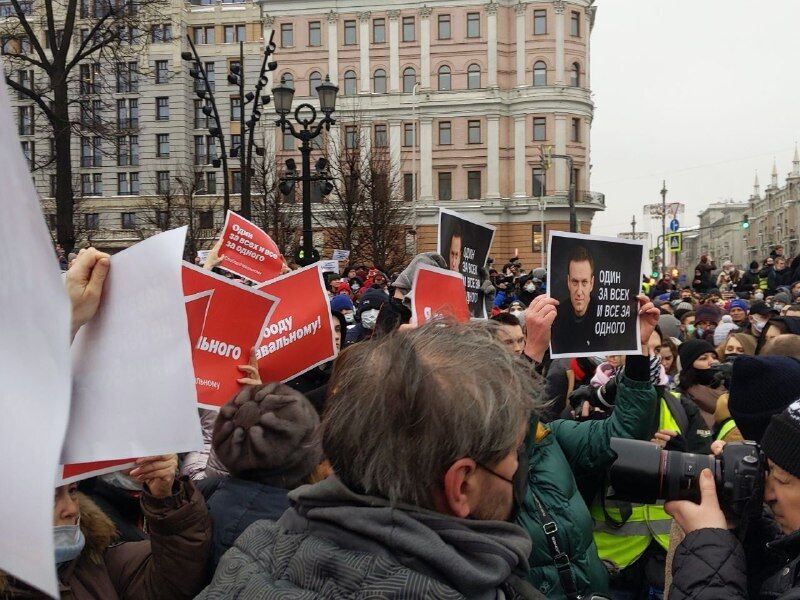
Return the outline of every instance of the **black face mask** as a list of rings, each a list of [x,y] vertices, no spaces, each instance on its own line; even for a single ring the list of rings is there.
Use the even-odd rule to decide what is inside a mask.
[[[715,378],[715,372],[710,369],[695,369],[696,374],[695,378],[698,384],[715,388],[719,386],[719,382]]]
[[[493,475],[512,485],[512,507],[510,515],[506,520],[513,523],[519,514],[526,498],[528,481],[529,459],[524,442],[517,450],[518,466],[513,477],[510,479],[502,475],[480,463],[476,464]]]

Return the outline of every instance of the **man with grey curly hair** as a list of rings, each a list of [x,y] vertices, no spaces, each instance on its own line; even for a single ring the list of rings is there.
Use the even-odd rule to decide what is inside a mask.
[[[277,522],[261,521],[248,528],[221,561],[211,584],[199,598],[262,597],[307,593],[322,598],[364,597],[441,598],[544,598],[526,581],[531,542],[522,528],[512,523],[526,490],[528,462],[523,450],[530,417],[540,396],[529,365],[506,352],[494,338],[494,323],[461,325],[439,322],[355,345],[340,354],[330,384],[326,411],[321,426],[323,450],[336,474],[322,482],[290,492],[291,507]]]

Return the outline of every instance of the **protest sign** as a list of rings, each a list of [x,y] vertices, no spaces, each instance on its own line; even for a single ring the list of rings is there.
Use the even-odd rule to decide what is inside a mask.
[[[202,266],[205,262],[210,252],[210,250],[198,250],[197,252],[197,256],[199,259],[199,265]]]
[[[53,540],[53,491],[61,447],[67,425],[70,397],[70,305],[39,202],[20,145],[6,90],[5,78],[0,78],[0,163],[4,168],[3,192],[0,196],[0,305],[0,330],[3,340],[0,344],[0,451],[5,458],[0,463],[0,478],[3,488],[0,500],[0,569],[54,597],[58,596]]]
[[[319,265],[315,264],[278,278],[257,288],[280,300],[277,307],[263,331],[258,345],[259,371],[263,382],[286,381],[334,358],[338,351],[331,322],[330,304]]]
[[[136,459],[130,458],[115,460],[61,465],[57,479],[57,486],[66,485],[93,477],[125,469],[134,468]]]
[[[336,260],[326,260],[324,261],[319,261],[320,269],[324,274],[324,272],[339,273],[339,262]]]
[[[461,322],[466,322],[470,320],[470,314],[464,291],[463,277],[453,271],[427,265],[420,264],[414,276],[411,293],[412,319],[417,325],[421,325],[431,320],[438,318],[452,317]]]
[[[644,243],[640,241],[618,239],[552,231],[549,242],[548,293],[559,301],[557,316],[552,328],[551,353],[552,358],[616,354],[637,354],[641,352],[639,329],[637,296],[639,292]]]
[[[181,277],[181,268],[186,226],[150,237],[113,256],[100,307],[94,318],[78,332],[71,349],[73,380],[72,408],[62,458],[63,464],[157,455],[201,449],[203,444],[198,416],[187,321]]]
[[[350,251],[341,249],[334,249],[332,256],[332,260],[339,261],[347,261],[350,255]]]
[[[242,387],[236,380],[246,376],[237,366],[248,364],[251,350],[256,344],[277,305],[277,299],[266,293],[241,284],[185,262],[182,273],[189,335],[192,345],[192,356],[198,404],[206,409],[217,410],[229,401]]]
[[[251,222],[232,211],[228,211],[221,238],[222,243],[217,255],[222,259],[219,267],[257,283],[262,283],[274,278],[282,272],[283,261],[281,254],[277,246],[267,233]]]
[[[443,256],[450,270],[458,272],[463,276],[467,300],[472,317],[487,317],[484,302],[484,295],[481,289],[481,269],[485,268],[496,227],[475,221],[464,215],[440,208],[439,217],[438,244],[438,253]]]

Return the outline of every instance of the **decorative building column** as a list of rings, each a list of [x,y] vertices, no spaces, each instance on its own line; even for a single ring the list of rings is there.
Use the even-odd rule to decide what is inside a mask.
[[[563,155],[567,154],[567,115],[555,115],[555,154]],[[553,165],[555,172],[555,192],[566,193],[569,189],[569,181],[567,171],[567,161],[564,159],[553,159]]]
[[[328,73],[331,83],[338,84],[338,31],[337,27],[338,23],[338,13],[332,10],[328,14]]]
[[[582,84],[587,90],[591,89],[590,73],[591,73],[590,65],[591,55],[591,35],[594,21],[592,7],[589,7],[586,11],[586,24],[584,29],[584,33],[586,42],[586,46],[584,66],[584,72],[582,76]]]
[[[359,13],[360,29],[359,49],[360,53],[360,63],[361,93],[370,93],[370,62],[369,58],[370,38],[369,26],[370,22],[371,12],[367,11]]]
[[[526,26],[525,17],[526,19],[525,11],[526,5],[519,1],[515,8],[516,16],[516,85],[523,88],[526,84],[526,38],[525,34]]]
[[[514,129],[515,133],[514,138],[515,155],[514,168],[514,197],[518,198],[527,196],[525,182],[526,150],[525,136],[526,130],[526,115],[516,115],[514,118]]]
[[[564,54],[565,36],[565,4],[564,0],[554,0],[556,37],[555,85],[564,85],[564,68],[565,58]]]
[[[421,73],[420,82],[421,88],[427,90],[431,88],[430,79],[431,75],[430,26],[430,16],[433,10],[427,6],[423,6],[419,11],[420,17],[420,29]]]
[[[390,156],[392,167],[396,172],[402,172],[401,155],[401,133],[402,121],[398,119],[391,119],[388,121],[389,133]]]
[[[362,119],[358,125],[358,131],[359,157],[360,167],[364,172],[368,172],[370,165],[370,160],[372,157],[372,135],[373,125],[371,120]]]
[[[272,32],[275,20],[273,16],[266,14],[264,14],[262,19],[263,21],[262,35],[265,45],[269,42]],[[276,45],[280,45],[280,40],[276,40]]]
[[[488,72],[488,84],[490,88],[498,88],[498,52],[497,15],[499,6],[497,2],[493,1],[486,5],[487,13],[487,20],[488,42],[487,46]]]
[[[388,10],[387,14],[389,21],[389,42],[390,76],[390,92],[396,93],[400,91],[399,54],[399,10]]]
[[[339,122],[331,128],[328,134],[328,155],[331,167],[331,172],[336,173],[340,172],[340,160],[343,150],[344,138],[341,124]]]
[[[500,176],[499,172],[500,158],[499,126],[500,116],[497,114],[487,115],[488,132],[487,137],[487,198],[493,199],[500,198]]]
[[[432,156],[433,118],[424,116],[419,118],[420,124],[420,161],[419,165],[420,183],[420,201],[429,203],[433,201],[433,189],[432,184],[433,162]]]

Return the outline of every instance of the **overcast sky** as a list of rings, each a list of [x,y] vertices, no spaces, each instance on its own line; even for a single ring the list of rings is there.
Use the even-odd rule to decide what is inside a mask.
[[[686,203],[686,212],[681,224],[697,224],[697,213],[709,203],[727,199],[743,201],[749,197],[756,169],[763,189],[768,185],[775,156],[781,185],[791,169],[795,141],[800,140],[800,72],[797,67],[800,56],[800,0],[597,0],[598,14],[591,40],[591,83],[596,107],[592,131],[592,190],[605,193],[607,210],[596,215],[592,230],[598,235],[613,235],[630,230],[631,217],[636,214],[637,230],[644,219],[641,205],[660,201],[661,180],[666,178],[667,199]]]

